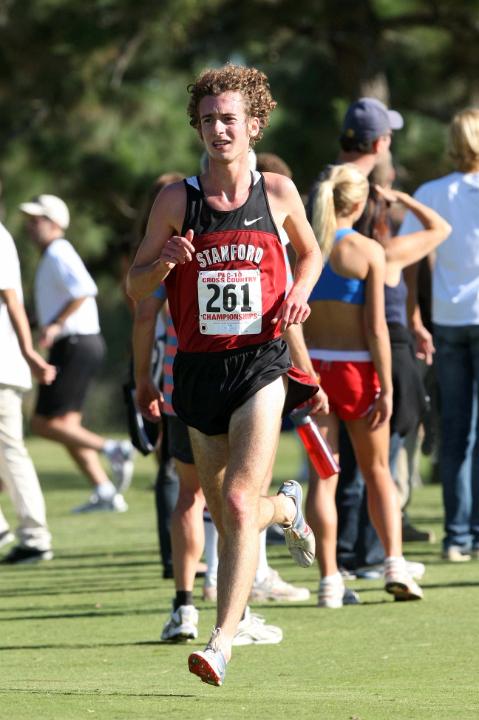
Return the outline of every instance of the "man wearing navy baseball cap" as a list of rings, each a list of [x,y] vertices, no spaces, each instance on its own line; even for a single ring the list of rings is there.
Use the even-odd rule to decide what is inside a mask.
[[[341,131],[340,142],[342,149],[347,152],[356,151],[366,153],[374,151],[374,143],[382,138],[390,137],[393,130],[400,130],[404,125],[403,119],[399,112],[387,108],[382,102],[375,98],[363,97],[351,104],[348,109],[344,118]]]

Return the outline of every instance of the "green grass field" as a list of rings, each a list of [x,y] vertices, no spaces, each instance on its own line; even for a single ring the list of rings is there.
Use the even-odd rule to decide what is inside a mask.
[[[88,489],[61,448],[36,439],[28,443],[44,487],[55,548],[56,560],[42,565],[0,569],[0,718],[15,720],[139,719],[174,718],[192,720],[291,718],[323,720],[476,720],[479,716],[478,666],[479,606],[479,562],[451,565],[440,560],[438,545],[406,545],[407,557],[427,562],[424,603],[395,603],[383,592],[380,582],[356,581],[350,585],[361,593],[362,605],[329,611],[316,609],[314,597],[318,581],[318,570],[295,567],[283,546],[270,548],[270,562],[286,580],[308,586],[313,594],[309,603],[256,605],[255,610],[284,629],[282,645],[236,648],[223,688],[208,687],[188,673],[186,661],[190,646],[167,646],[158,641],[173,593],[173,582],[162,580],[158,557],[152,484],[154,460],[139,458],[134,484],[127,495],[131,511],[121,515],[74,516],[68,511],[85,499]],[[411,516],[419,526],[433,528],[440,537],[441,511],[440,490],[435,484],[416,491]],[[275,482],[293,475],[299,464],[299,448],[291,437],[282,439],[275,472]],[[214,622],[214,606],[200,601],[200,580],[195,590],[201,614],[199,647],[206,642]],[[14,524],[9,498],[0,494],[1,507]]]

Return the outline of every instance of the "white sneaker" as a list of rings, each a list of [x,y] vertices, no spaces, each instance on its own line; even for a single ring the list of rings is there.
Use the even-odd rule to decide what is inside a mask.
[[[354,591],[345,586],[341,575],[338,572],[336,575],[326,577],[320,581],[318,596],[318,607],[324,608],[335,609],[341,608],[345,605],[356,605],[360,603],[359,595]]]
[[[277,494],[282,494],[293,499],[296,507],[296,514],[292,524],[288,527],[283,527],[285,542],[291,555],[296,563],[303,567],[309,567],[314,562],[316,545],[315,544],[315,538],[312,530],[307,524],[304,518],[302,510],[302,487],[294,480],[290,480],[282,483]]]
[[[424,564],[420,562],[410,561],[406,561],[406,566],[408,574],[413,578],[417,580],[421,580],[424,575],[426,571],[426,568]]]
[[[192,605],[182,605],[177,610],[172,612],[169,618],[163,628],[161,636],[161,641],[180,642],[184,642],[190,639],[196,639],[198,636],[198,624],[199,614],[197,609]]]
[[[128,510],[128,506],[122,495],[118,493],[107,499],[100,497],[95,491],[86,503],[83,504],[72,509],[72,513],[106,512],[125,512]]]
[[[13,533],[8,529],[1,533],[0,534],[0,548],[1,548],[11,543],[15,540],[15,537]]]
[[[408,572],[407,563],[403,557],[389,557],[385,559],[385,591],[393,595],[395,600],[404,601],[419,600],[423,598],[423,591]]]
[[[277,644],[282,641],[283,635],[281,628],[271,625],[265,624],[265,620],[262,616],[252,613],[249,607],[246,607],[244,618],[240,622],[231,645],[240,646],[254,644]]]
[[[129,487],[133,478],[134,464],[133,460],[134,454],[134,448],[130,441],[126,440],[122,440],[115,443],[111,450],[106,450],[105,454],[110,463],[114,485],[119,493],[125,492]]]
[[[269,568],[267,577],[260,583],[254,583],[250,595],[250,601],[292,601],[290,602],[308,600],[310,597],[310,592],[307,588],[295,586],[284,581],[273,568]]]
[[[356,570],[356,576],[361,579],[370,580],[375,580],[384,578],[385,574],[385,567],[383,563],[379,564],[361,567]],[[420,580],[424,576],[426,569],[425,565],[422,562],[406,561],[406,565],[407,573],[416,580]]]

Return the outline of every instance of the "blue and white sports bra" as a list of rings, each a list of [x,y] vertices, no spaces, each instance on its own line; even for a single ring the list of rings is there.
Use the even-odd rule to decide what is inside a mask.
[[[352,304],[363,305],[365,302],[365,281],[360,279],[344,277],[334,272],[331,267],[328,261],[324,267],[320,277],[313,289],[309,299],[310,301],[319,300],[332,300]],[[351,228],[343,228],[336,231],[335,238],[335,243],[342,239],[343,237],[356,231]]]

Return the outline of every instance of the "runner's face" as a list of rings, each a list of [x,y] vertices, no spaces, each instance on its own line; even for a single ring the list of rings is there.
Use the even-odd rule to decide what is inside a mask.
[[[205,96],[199,103],[200,127],[200,135],[204,143],[209,156],[213,159],[227,162],[248,151],[250,137],[255,137],[259,132],[259,118],[247,117],[243,95],[238,91],[228,91],[216,96]]]

